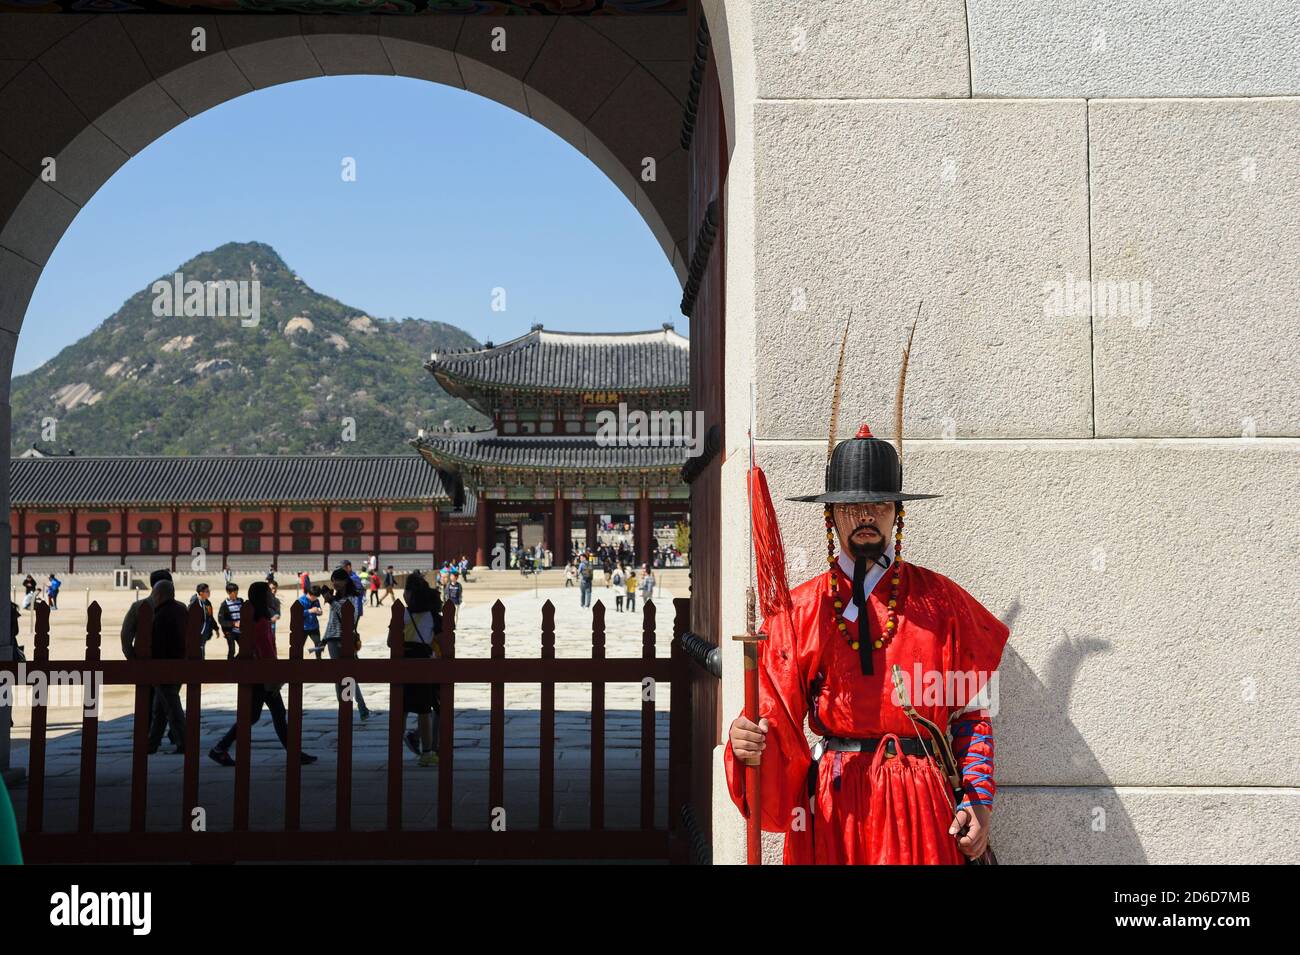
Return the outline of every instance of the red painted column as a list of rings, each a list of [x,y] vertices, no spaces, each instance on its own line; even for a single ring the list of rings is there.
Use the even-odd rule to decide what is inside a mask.
[[[593,552],[596,550],[598,542],[597,537],[596,515],[593,513],[588,513],[585,520],[586,538],[586,546],[588,550]]]
[[[553,566],[562,566],[569,561],[569,536],[568,503],[562,496],[557,496],[554,506],[552,538]]]
[[[230,507],[222,507],[222,555],[223,557],[221,569],[224,571],[228,565],[229,549],[230,540],[229,531],[229,527]]]
[[[71,509],[71,532],[69,550],[69,574],[75,570],[75,558],[77,551],[78,527],[77,528],[78,514],[77,508]]]
[[[272,554],[272,572],[279,571],[278,560],[281,542],[281,510],[278,506],[273,509],[273,531]]]
[[[378,558],[381,553],[381,537],[380,530],[381,512],[379,507],[376,506],[372,509],[373,516],[372,553]]]
[[[435,502],[432,506],[432,536],[430,548],[431,567],[435,569],[439,566],[438,553],[441,548],[442,524],[442,514],[439,507]]]
[[[331,507],[325,506],[323,513],[323,571],[329,571],[329,557],[331,545],[331,531],[330,527],[331,519]]]
[[[174,573],[177,569],[176,564],[176,559],[179,555],[179,508],[172,508],[171,513],[171,569]]]
[[[642,563],[651,563],[651,550],[653,539],[653,519],[648,495],[643,491],[642,496],[639,500],[636,517],[636,534],[637,562]]]
[[[120,540],[122,565],[125,567],[129,558],[128,543],[128,509],[124,508],[120,512],[121,527],[120,528]]]
[[[22,562],[25,555],[26,543],[26,521],[27,513],[26,509],[18,509],[18,515],[19,535],[18,539],[19,543],[17,556],[18,560],[18,572],[22,574]]]
[[[490,505],[481,495],[477,501],[476,518],[476,536],[475,567],[481,567],[486,565],[490,549],[489,535],[490,519]]]

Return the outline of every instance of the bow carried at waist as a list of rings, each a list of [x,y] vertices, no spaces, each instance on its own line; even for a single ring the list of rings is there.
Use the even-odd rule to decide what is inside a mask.
[[[954,815],[957,807],[964,798],[962,772],[951,746],[948,736],[936,723],[920,715],[911,703],[900,665],[894,664],[891,672],[896,695],[901,709],[911,722],[921,740],[921,728],[930,737],[932,749],[926,753],[936,764],[944,777],[951,795]],[[990,844],[980,856],[973,858],[967,857],[967,865],[997,865],[997,859]],[[956,838],[961,839],[968,830],[964,828],[957,833]]]

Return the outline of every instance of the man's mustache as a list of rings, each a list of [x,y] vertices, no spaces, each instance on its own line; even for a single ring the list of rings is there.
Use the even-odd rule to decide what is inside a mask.
[[[873,524],[869,523],[864,523],[856,526],[851,533],[850,536],[854,536],[861,531],[868,530],[872,530],[879,534],[880,532],[878,528]]]

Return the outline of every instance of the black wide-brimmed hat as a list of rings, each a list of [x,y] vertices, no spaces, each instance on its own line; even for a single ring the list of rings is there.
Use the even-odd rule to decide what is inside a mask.
[[[865,423],[854,438],[843,441],[836,445],[826,468],[825,493],[790,497],[791,501],[839,504],[890,502],[937,498],[942,495],[902,493],[902,467],[897,451],[890,442],[873,436]]]

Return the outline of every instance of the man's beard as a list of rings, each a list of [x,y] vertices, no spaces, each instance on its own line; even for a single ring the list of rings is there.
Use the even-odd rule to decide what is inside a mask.
[[[867,559],[874,562],[880,558],[886,547],[886,542],[882,533],[875,541],[858,542],[854,539],[856,532],[866,525],[861,525],[848,536],[848,548],[855,560]]]

